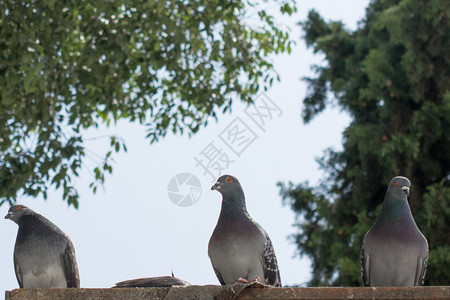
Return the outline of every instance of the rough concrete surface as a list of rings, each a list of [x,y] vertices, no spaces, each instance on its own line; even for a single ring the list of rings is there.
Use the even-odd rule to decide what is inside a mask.
[[[266,300],[287,299],[299,299],[303,300],[310,299],[381,299],[391,300],[398,299],[450,299],[450,286],[432,287],[361,287],[352,287],[348,288],[338,287],[306,288],[277,288],[269,287],[258,284],[228,286],[207,285],[203,286],[191,286],[164,288],[133,288],[111,289],[30,289],[17,289],[10,291],[6,291],[5,300],[48,300],[52,299],[79,300],[124,299],[156,299],[167,300],[190,299],[196,300],[217,299],[262,299]]]

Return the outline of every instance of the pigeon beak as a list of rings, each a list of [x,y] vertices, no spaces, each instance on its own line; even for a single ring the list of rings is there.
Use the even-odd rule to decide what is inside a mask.
[[[4,219],[11,219],[12,215],[12,213],[10,212],[8,212],[7,215],[5,215]]]
[[[211,188],[211,190],[220,190],[221,188],[221,184],[220,182],[216,182]]]
[[[405,193],[408,197],[410,193],[410,188],[406,186],[404,186],[401,188],[404,194]]]

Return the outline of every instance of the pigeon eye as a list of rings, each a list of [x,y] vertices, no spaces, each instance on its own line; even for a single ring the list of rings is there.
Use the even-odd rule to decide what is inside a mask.
[[[226,180],[226,182],[230,183],[232,180],[230,177],[227,177]]]
[[[393,184],[396,188],[398,185],[399,184],[395,181],[394,180]]]
[[[17,206],[17,210],[20,211],[21,210],[21,206]]]

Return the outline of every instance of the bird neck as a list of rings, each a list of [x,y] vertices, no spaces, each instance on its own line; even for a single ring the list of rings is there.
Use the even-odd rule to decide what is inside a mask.
[[[39,219],[37,217],[37,216],[30,214],[26,214],[21,217],[18,223],[19,227],[26,227],[30,226],[32,227],[34,222]]]
[[[380,215],[379,219],[379,223],[383,224],[386,223],[392,224],[393,223],[400,222],[402,223],[407,220],[414,220],[412,216],[410,208],[407,199],[395,199],[393,200],[389,200],[384,202]]]
[[[39,236],[48,232],[41,222],[36,222],[37,218],[33,215],[28,214],[23,216],[22,216],[18,222],[19,229],[17,234],[16,243],[20,243],[25,241],[29,239],[31,235],[32,236],[38,235]]]
[[[229,195],[228,194],[227,199],[222,201],[222,205],[221,212],[219,218],[224,218],[238,216],[244,215],[248,216],[248,213],[246,208],[245,199],[243,196],[239,196]]]
[[[41,215],[37,214],[29,214],[23,216],[18,224],[20,229],[22,229],[27,231],[46,232],[51,231],[59,233],[64,234],[57,226]]]

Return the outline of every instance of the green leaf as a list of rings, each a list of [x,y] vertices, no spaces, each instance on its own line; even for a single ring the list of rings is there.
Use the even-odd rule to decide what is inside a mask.
[[[149,1],[126,3],[121,2],[76,1],[27,2],[27,8],[19,1],[0,1],[0,15],[0,78],[3,85],[0,94],[0,182],[0,203],[13,203],[19,195],[37,196],[45,194],[49,185],[63,191],[63,200],[78,208],[78,196],[73,178],[78,177],[85,161],[86,145],[82,135],[85,129],[96,128],[102,123],[108,126],[121,119],[149,126],[147,133],[151,143],[157,142],[171,132],[192,135],[205,126],[209,117],[216,117],[218,112],[227,107],[225,99],[236,98],[246,102],[262,87],[267,88],[273,83],[274,73],[271,55],[289,50],[289,29],[277,27],[270,9],[259,14],[260,21],[249,24],[245,19],[245,9],[249,3],[242,1],[225,3],[204,0],[183,2]],[[104,159],[97,162],[93,169],[95,180],[90,187],[94,190],[105,181],[104,172],[112,173],[112,152],[127,151],[124,141],[117,137],[110,137],[110,144]],[[292,14],[295,9],[295,1],[274,2],[281,8],[283,14]],[[22,149],[22,145],[32,145],[27,149]],[[188,113],[174,108],[183,107]]]

